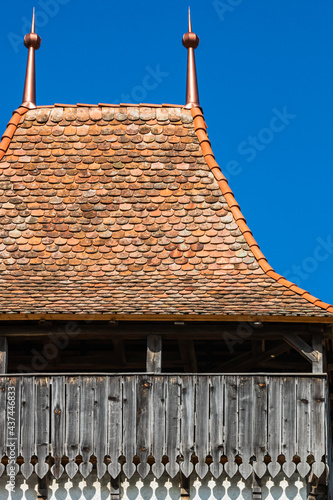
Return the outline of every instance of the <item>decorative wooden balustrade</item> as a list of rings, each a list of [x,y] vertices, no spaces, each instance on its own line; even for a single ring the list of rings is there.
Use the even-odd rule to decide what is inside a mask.
[[[123,375],[0,376],[0,434],[1,456],[18,459],[14,470],[28,477],[35,471],[40,478],[50,470],[57,479],[65,472],[72,478],[78,470],[85,478],[90,473],[95,462],[99,478],[107,472],[114,478],[122,471],[129,478],[137,471],[143,478],[151,471],[159,478],[165,471],[173,478],[180,470],[187,476],[195,469],[201,479],[209,471],[218,478],[224,470],[231,478],[238,470],[245,479],[254,471],[261,478],[267,471],[274,478],[282,468],[288,478],[296,471],[304,478],[311,470],[318,478],[324,471],[327,452],[326,423],[326,380],[324,376],[226,375]],[[0,464],[0,473],[4,473],[4,465]]]

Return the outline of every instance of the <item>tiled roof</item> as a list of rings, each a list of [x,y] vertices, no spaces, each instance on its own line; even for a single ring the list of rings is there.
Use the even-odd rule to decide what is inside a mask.
[[[213,156],[201,110],[197,108],[192,111],[179,107],[146,105],[121,107],[79,105],[70,107],[58,105],[26,111],[22,107],[14,114],[15,122],[9,126],[0,147],[4,154],[0,163],[0,218],[0,313],[74,313],[230,315],[333,317],[333,307],[323,303],[276,274],[268,264],[249,230],[231,191]]]

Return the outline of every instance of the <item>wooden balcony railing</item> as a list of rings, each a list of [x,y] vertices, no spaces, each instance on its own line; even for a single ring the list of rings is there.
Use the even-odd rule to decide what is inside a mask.
[[[201,478],[209,471],[217,478],[225,470],[230,476],[239,471],[245,479],[254,470],[261,478],[267,471],[274,477],[282,468],[288,477],[297,470],[303,478],[311,471],[319,477],[325,469],[327,451],[326,422],[326,378],[319,375],[159,375],[95,375],[29,375],[19,376],[9,375],[0,377],[0,442],[2,458],[17,459],[16,473],[19,469],[26,478],[34,471],[42,478],[49,469],[56,478],[66,472],[71,478],[78,470],[86,477],[96,463],[99,478],[107,472],[116,478],[121,470],[129,478],[136,470],[143,478],[151,469],[158,478],[166,471],[172,478],[181,470],[187,477],[194,469]]]

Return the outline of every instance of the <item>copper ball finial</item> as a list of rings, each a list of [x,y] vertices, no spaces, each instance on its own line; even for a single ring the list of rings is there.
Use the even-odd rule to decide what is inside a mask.
[[[192,31],[191,12],[189,6],[188,17],[188,33],[184,34],[182,42],[185,48],[188,49],[192,48],[195,49],[198,47],[200,40],[198,36],[194,33]]]
[[[36,50],[38,50],[39,49],[41,44],[41,40],[40,36],[35,33],[30,33],[24,36],[24,44],[26,48],[33,48]]]
[[[35,8],[33,8],[33,13],[31,31],[29,34],[25,35],[24,39],[24,43],[25,47],[29,49],[32,48],[36,50],[40,48],[41,43],[41,39],[35,32]]]
[[[184,47],[187,49],[191,48],[195,49],[198,47],[200,40],[198,36],[194,33],[193,32],[189,32],[184,34],[182,42]]]

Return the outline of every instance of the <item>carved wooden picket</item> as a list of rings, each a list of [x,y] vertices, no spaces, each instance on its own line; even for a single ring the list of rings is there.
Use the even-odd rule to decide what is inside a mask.
[[[296,472],[301,477],[306,477],[311,470],[318,477],[325,471],[326,449],[326,379],[322,376],[230,375],[142,375],[20,376],[0,376],[0,430],[3,437],[7,424],[9,386],[15,387],[17,402],[17,449],[19,453],[17,470],[27,479],[34,472],[41,478],[50,470],[55,479],[61,477],[65,471],[71,479],[78,471],[86,478],[93,469],[93,462],[97,462],[97,474],[100,479],[107,471],[115,479],[121,471],[130,479],[137,472],[143,479],[152,471],[158,479],[166,472],[172,479],[181,470],[186,477],[194,471],[201,479],[210,471],[214,478],[220,477],[224,469],[230,479],[238,473],[245,481],[254,470],[259,478],[268,473],[273,478],[282,472],[289,478]],[[2,458],[6,458],[8,443],[1,445]],[[301,459],[297,465],[294,461],[295,455]],[[286,459],[281,466],[280,454]]]

